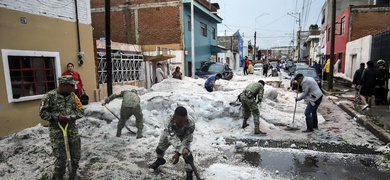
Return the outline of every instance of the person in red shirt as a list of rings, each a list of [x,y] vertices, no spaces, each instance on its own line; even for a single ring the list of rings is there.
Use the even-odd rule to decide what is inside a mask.
[[[250,62],[247,56],[245,56],[245,62],[243,71],[244,75],[248,75],[248,67]]]
[[[82,81],[79,73],[75,71],[74,72],[74,67],[73,63],[68,63],[67,66],[67,72],[66,70],[63,74],[62,72],[62,76],[66,75],[70,75],[73,76],[74,81],[78,82],[75,86],[73,90],[74,93],[79,97],[83,94],[85,90],[84,90]]]

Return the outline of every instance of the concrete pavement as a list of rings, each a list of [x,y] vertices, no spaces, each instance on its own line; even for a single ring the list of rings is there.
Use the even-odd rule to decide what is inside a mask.
[[[351,84],[340,78],[334,78],[335,81],[333,91],[327,91],[327,85],[326,81],[323,85],[324,92],[329,96],[332,96],[331,100],[336,104],[348,114],[356,119],[358,123],[366,128],[381,140],[385,143],[390,143],[390,106],[386,105],[376,106],[373,102],[371,110],[361,111],[362,106],[356,104],[349,99],[354,98],[355,94],[354,89],[350,86]]]

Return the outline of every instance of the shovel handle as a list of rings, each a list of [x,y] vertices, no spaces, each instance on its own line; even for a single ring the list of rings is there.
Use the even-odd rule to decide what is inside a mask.
[[[68,126],[69,124],[67,123],[64,128],[60,123],[59,121],[58,124],[60,128],[61,129],[63,134],[65,147],[67,160],[68,168],[69,175],[72,175],[72,171],[71,158],[69,143],[67,133]]]

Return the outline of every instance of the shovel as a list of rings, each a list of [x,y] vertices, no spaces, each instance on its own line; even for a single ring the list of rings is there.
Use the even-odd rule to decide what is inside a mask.
[[[113,115],[120,121],[120,118],[113,112],[105,105],[103,106]],[[126,124],[125,127],[130,133],[135,134],[137,133],[133,131],[132,131]]]
[[[73,175],[72,168],[71,157],[69,145],[67,132],[68,126],[69,124],[67,123],[65,127],[62,127],[59,121],[58,124],[60,128],[61,129],[63,134],[65,147],[67,160],[66,159],[67,163],[68,173],[70,177]]]
[[[201,179],[195,166],[193,160],[193,158],[189,158],[190,155],[183,155],[183,157],[190,165],[197,179],[197,180],[201,180]]]
[[[285,130],[291,131],[295,131],[301,129],[298,127],[296,127],[294,122],[295,118],[296,109],[297,105],[297,101],[295,101],[295,103],[293,115],[292,125],[288,125]],[[296,96],[296,98],[298,98],[299,88],[299,82],[298,84]]]

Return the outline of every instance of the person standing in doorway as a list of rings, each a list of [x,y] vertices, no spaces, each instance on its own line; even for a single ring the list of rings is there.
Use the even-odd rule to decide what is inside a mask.
[[[71,75],[76,83],[74,87],[73,92],[79,97],[83,94],[84,94],[83,82],[82,82],[80,74],[74,70],[74,66],[73,63],[68,63],[67,66],[67,72],[66,70],[63,74],[62,72],[62,76],[69,75]]]
[[[157,63],[156,76],[157,82],[155,83],[158,83],[162,81],[164,79],[165,75],[163,70],[162,69],[162,65],[161,63]]]

